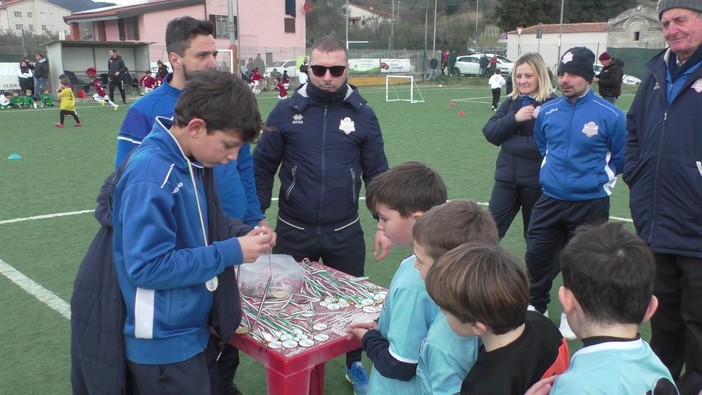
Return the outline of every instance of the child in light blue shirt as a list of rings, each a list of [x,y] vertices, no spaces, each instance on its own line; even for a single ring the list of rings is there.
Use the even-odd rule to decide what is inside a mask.
[[[393,277],[378,321],[351,325],[347,330],[350,337],[360,340],[368,356],[373,362],[367,395],[408,394],[419,394],[419,385],[416,375],[420,346],[430,326],[440,311],[429,297],[419,273],[414,267],[415,257],[411,256],[403,261]],[[397,166],[375,177],[367,187],[366,200],[367,208],[379,216],[378,229],[396,245],[412,246],[412,229],[417,219],[434,206],[444,203],[447,198],[446,186],[438,174],[420,162],[408,162]]]
[[[423,280],[431,267],[442,255],[465,242],[476,241],[497,245],[499,241],[499,234],[495,223],[489,212],[481,208],[476,202],[468,200],[455,200],[433,208],[418,219],[413,229],[414,251],[416,257],[415,266]],[[461,383],[476,360],[481,343],[480,338],[476,336],[463,337],[458,335],[449,327],[445,314],[439,314],[431,325],[421,347],[417,371],[422,395],[452,395],[460,392]]]

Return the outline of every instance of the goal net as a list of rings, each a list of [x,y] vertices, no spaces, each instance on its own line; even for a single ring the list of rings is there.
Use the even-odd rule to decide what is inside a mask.
[[[418,87],[415,83],[415,80],[413,76],[405,75],[386,75],[386,102],[397,101],[404,101],[412,103],[421,103],[425,101]]]

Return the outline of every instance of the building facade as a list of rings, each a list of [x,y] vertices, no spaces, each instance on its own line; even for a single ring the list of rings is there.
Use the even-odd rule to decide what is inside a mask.
[[[6,0],[0,2],[0,30],[4,30],[13,31],[18,34],[25,32],[32,32],[36,34],[42,34],[42,32],[47,32],[56,33],[67,37],[69,30],[63,18],[71,14],[70,10],[61,7],[44,0]]]

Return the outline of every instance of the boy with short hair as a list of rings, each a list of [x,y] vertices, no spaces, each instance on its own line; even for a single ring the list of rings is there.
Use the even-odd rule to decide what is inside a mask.
[[[556,379],[550,394],[592,393],[677,394],[671,374],[639,334],[640,325],[654,314],[658,304],[657,298],[652,295],[655,277],[655,263],[653,254],[643,240],[626,230],[622,223],[608,223],[598,226],[581,226],[576,235],[565,247],[560,258],[563,280],[563,285],[557,294],[573,331],[583,342],[583,348],[574,353],[570,368]]]
[[[38,107],[33,97],[32,90],[28,89],[25,91],[25,95],[22,98],[22,107],[27,108],[32,108],[36,109]]]
[[[73,127],[80,127],[81,125],[78,115],[75,109],[75,97],[70,86],[70,80],[67,78],[62,78],[60,81],[61,86],[58,90],[58,95],[60,99],[60,122],[55,124],[56,127],[63,127],[65,116],[68,115],[72,116],[75,122]]]
[[[418,271],[414,268],[415,256],[411,255],[401,263],[392,280],[378,322],[355,324],[346,329],[350,337],[361,340],[363,348],[373,363],[367,394],[415,394],[419,392],[419,384],[416,374],[420,346],[439,310],[429,297]],[[368,209],[379,217],[378,227],[394,245],[412,245],[412,228],[419,217],[433,207],[446,202],[447,192],[444,182],[436,172],[420,162],[405,162],[377,176],[367,185],[366,202]]]
[[[232,281],[218,281],[217,276],[244,262],[254,262],[260,253],[271,250],[276,237],[269,228],[254,229],[238,222],[222,238],[212,226],[223,218],[213,217],[220,200],[207,193],[206,180],[212,180],[212,167],[236,160],[240,147],[256,138],[261,126],[261,118],[255,99],[244,82],[227,72],[209,70],[193,72],[176,105],[174,118],[157,117],[153,129],[132,154],[114,191],[113,214],[115,267],[126,310],[124,329],[126,355],[131,387],[129,392],[146,394],[163,393],[210,394],[214,392],[216,350],[210,336],[210,325],[234,322],[237,326],[241,316],[238,303],[226,312],[214,305],[220,292],[229,291],[223,296],[234,301],[239,299],[233,274]],[[220,328],[222,337],[228,340],[236,326],[230,324],[228,329]],[[164,369],[169,372],[167,381],[162,378]]]
[[[471,200],[454,200],[431,209],[418,219],[413,229],[415,265],[422,279],[426,279],[426,273],[442,255],[466,242],[475,241],[497,245],[500,239],[497,227],[490,213]],[[417,373],[423,395],[453,395],[460,392],[462,381],[476,360],[481,343],[477,336],[459,336],[450,329],[445,314],[438,314],[428,331],[420,349]]]
[[[150,93],[154,88],[155,80],[152,76],[152,74],[151,70],[146,70],[145,75],[140,78],[138,83],[139,87],[143,88],[143,92],[142,95]]]
[[[86,70],[87,77],[88,76],[90,81],[90,85],[93,86],[96,92],[93,96],[93,99],[98,102],[103,106],[107,103],[113,107],[116,112],[119,106],[112,101],[111,101],[109,96],[104,90],[101,84],[101,80],[102,79],[98,78],[96,69],[93,67],[91,67]]]
[[[568,364],[568,353],[567,344],[554,324],[540,313],[527,310],[529,294],[527,274],[516,258],[498,246],[476,242],[468,242],[443,255],[428,271],[426,278],[427,292],[446,316],[448,324],[455,333],[462,336],[479,336],[483,344],[476,361],[461,385],[461,394],[522,394],[532,385],[541,379],[564,371]]]
[[[40,99],[43,107],[53,107],[54,105],[53,101],[53,97],[49,92],[47,89],[43,89],[40,95]]]

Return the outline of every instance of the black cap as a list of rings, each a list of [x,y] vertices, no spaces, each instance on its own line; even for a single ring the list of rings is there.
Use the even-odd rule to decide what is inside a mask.
[[[581,76],[589,82],[592,82],[595,74],[594,71],[593,66],[595,62],[595,55],[591,50],[585,47],[575,47],[566,51],[566,52],[561,58],[558,69],[558,73],[569,72]]]

